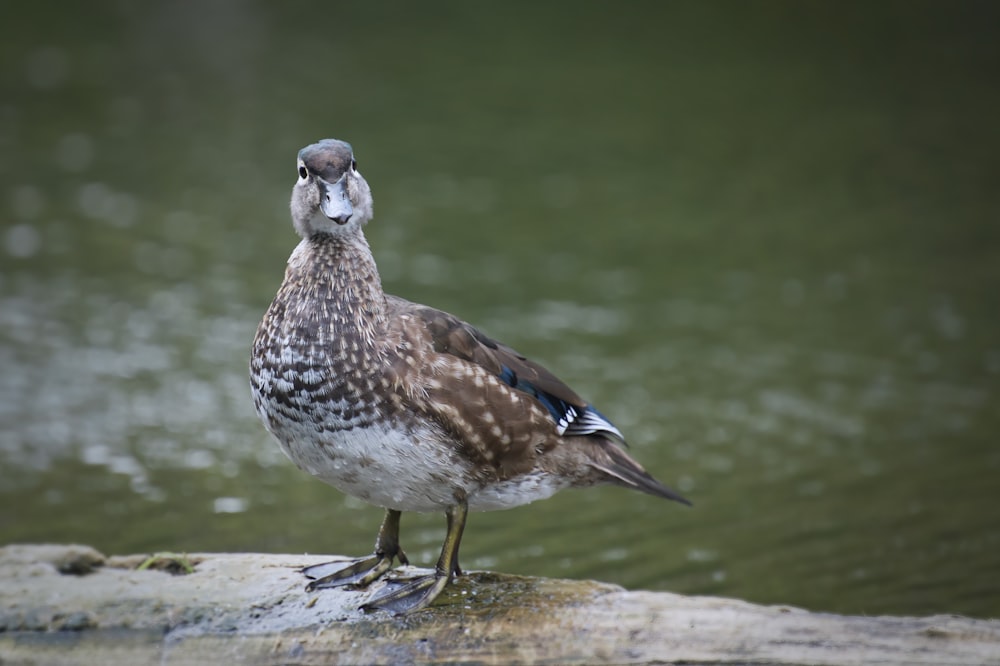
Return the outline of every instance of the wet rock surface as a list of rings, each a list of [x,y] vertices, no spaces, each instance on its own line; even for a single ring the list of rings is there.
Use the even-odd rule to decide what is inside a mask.
[[[382,612],[365,614],[357,608],[382,589],[383,581],[366,590],[335,589],[306,594],[300,568],[332,559],[328,556],[253,554],[167,554],[106,557],[89,547],[73,545],[13,545],[0,548],[0,663],[117,664],[159,663],[164,664],[228,663],[279,664],[451,662],[482,663],[609,663],[930,664],[1000,664],[1000,622],[951,616],[919,618],[838,616],[779,606],[758,606],[737,600],[634,591],[596,582],[530,578],[475,571],[456,581],[432,608],[401,618]],[[423,572],[408,566],[393,573],[397,577]]]

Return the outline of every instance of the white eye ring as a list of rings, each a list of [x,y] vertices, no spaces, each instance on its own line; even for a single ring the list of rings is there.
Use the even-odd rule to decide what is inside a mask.
[[[298,173],[300,180],[305,180],[308,176],[308,171],[304,164],[300,163],[298,167]]]

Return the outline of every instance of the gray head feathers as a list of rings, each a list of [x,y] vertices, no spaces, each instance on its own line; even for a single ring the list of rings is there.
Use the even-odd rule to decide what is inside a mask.
[[[350,144],[334,139],[326,139],[299,150],[297,162],[298,180],[293,189],[290,205],[291,214],[296,231],[305,239],[319,234],[348,237],[360,235],[360,228],[371,219],[373,214],[372,196],[368,184],[358,171]]]

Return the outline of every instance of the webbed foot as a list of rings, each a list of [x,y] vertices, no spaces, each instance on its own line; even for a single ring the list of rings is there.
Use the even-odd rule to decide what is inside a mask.
[[[376,553],[370,557],[359,559],[345,567],[327,573],[331,568],[344,563],[340,562],[329,562],[303,568],[301,572],[307,577],[313,579],[306,585],[306,592],[335,587],[346,586],[365,587],[385,574],[392,566],[394,557]]]
[[[448,527],[442,550],[433,574],[416,577],[402,586],[376,597],[362,606],[362,610],[385,610],[398,614],[404,614],[425,608],[434,602],[454,576],[461,573],[458,563],[458,553],[467,514],[467,505],[463,502],[450,508],[446,511]]]
[[[419,610],[428,606],[438,597],[451,580],[450,576],[437,573],[417,577],[402,587],[380,596],[361,606],[361,610],[367,611],[378,610],[384,610],[399,614],[403,614]]]
[[[303,568],[300,572],[313,580],[306,586],[306,591],[311,591],[342,586],[365,587],[381,577],[392,568],[394,559],[405,565],[410,563],[399,543],[399,531],[400,511],[387,510],[378,535],[374,554],[370,557],[357,560],[345,567],[341,567],[342,562],[329,562]]]

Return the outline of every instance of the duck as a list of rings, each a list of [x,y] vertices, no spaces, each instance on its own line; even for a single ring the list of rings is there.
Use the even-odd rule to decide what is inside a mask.
[[[290,204],[291,222],[300,239],[289,258],[280,287],[258,326],[252,345],[249,372],[254,407],[263,424],[296,467],[348,495],[385,509],[372,554],[349,562],[327,563],[304,568],[308,591],[340,587],[365,588],[386,576],[396,562],[410,564],[399,539],[402,512],[444,513],[448,528],[434,571],[387,586],[360,608],[403,614],[428,608],[461,571],[458,555],[469,512],[503,510],[545,499],[564,489],[612,484],[690,506],[690,501],[654,478],[627,452],[624,434],[605,416],[546,368],[450,313],[385,293],[364,229],[373,217],[373,196],[348,142],[327,138],[299,150]]]

